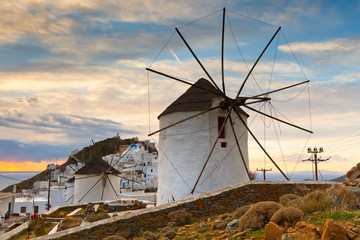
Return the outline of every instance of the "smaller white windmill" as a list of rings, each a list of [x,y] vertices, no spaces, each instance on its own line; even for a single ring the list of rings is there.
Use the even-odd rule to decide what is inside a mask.
[[[83,203],[97,201],[116,200],[118,197],[118,193],[120,189],[120,181],[118,176],[119,172],[106,162],[100,158],[87,164],[82,168],[75,173],[74,198],[74,203]]]

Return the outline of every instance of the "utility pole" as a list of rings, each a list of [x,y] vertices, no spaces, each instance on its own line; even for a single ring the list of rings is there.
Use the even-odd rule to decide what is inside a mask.
[[[272,168],[268,169],[263,168],[259,169],[257,167],[257,171],[259,171],[263,172],[263,179],[266,180],[266,172],[268,171],[272,171]]]
[[[319,149],[316,147],[313,148],[309,147],[308,148],[308,153],[310,153],[315,157],[311,158],[302,160],[305,161],[309,161],[314,162],[315,168],[315,178],[317,182],[318,180],[318,162],[322,162],[326,161],[330,159],[330,157],[326,159],[322,159],[317,157],[317,154],[320,153],[324,152],[323,149],[323,147],[320,147]]]
[[[47,206],[48,204],[48,209],[47,209],[49,212],[50,208],[50,194],[51,180],[51,174],[52,170],[50,169],[49,168],[49,173],[48,188],[48,201]]]

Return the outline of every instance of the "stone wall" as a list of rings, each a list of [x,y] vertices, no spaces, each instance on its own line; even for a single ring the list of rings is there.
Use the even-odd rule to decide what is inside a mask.
[[[279,197],[288,193],[293,193],[299,195],[303,195],[313,190],[326,188],[339,183],[327,182],[282,182],[260,181],[254,181],[246,183],[232,186],[208,193],[203,194],[156,207],[133,211],[124,213],[116,217],[111,218],[92,223],[86,226],[82,226],[60,232],[51,235],[35,238],[39,240],[46,239],[102,239],[109,235],[118,234],[122,232],[130,232],[135,235],[147,230],[155,230],[166,225],[168,221],[167,217],[170,212],[186,208],[187,212],[192,213],[195,218],[200,219],[232,211],[241,206],[254,203],[261,201],[278,201]]]

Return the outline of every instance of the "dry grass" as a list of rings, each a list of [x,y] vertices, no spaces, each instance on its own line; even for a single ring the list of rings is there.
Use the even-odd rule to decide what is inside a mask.
[[[250,209],[251,205],[246,205],[244,206],[243,206],[235,210],[232,215],[233,218],[240,218],[242,216]]]
[[[179,226],[191,223],[192,214],[188,213],[185,209],[181,210],[180,210],[172,212],[168,214],[168,218],[170,219],[170,222],[175,222],[177,226]]]
[[[275,223],[280,226],[287,227],[294,226],[297,222],[301,220],[301,219],[304,215],[302,211],[296,208],[292,207],[284,207],[273,213],[275,214],[271,217],[270,221]]]
[[[299,199],[300,197],[294,194],[284,194],[286,195],[281,196],[279,200],[279,202],[281,205],[285,206],[291,201],[295,199]]]
[[[81,225],[82,220],[81,218],[71,217],[65,217],[63,221],[59,223],[57,230],[57,231],[61,231],[72,228],[76,227]]]
[[[153,232],[149,231],[145,231],[143,234],[143,239],[146,240],[156,240],[157,238],[155,234]]]
[[[94,214],[90,215],[87,217],[86,221],[91,222],[93,222],[109,218],[111,217],[106,213],[97,213],[99,214]]]
[[[319,211],[324,211],[330,209],[332,206],[331,196],[330,196],[323,191],[318,191],[318,190],[305,195],[302,199],[302,201],[300,206],[300,210],[301,210],[306,214],[308,214]]]
[[[340,210],[349,211],[357,209],[359,206],[359,198],[356,193],[349,188],[343,185],[339,186],[334,186],[326,190],[326,194],[331,197],[332,204],[334,209],[336,210]]]
[[[125,240],[127,239],[123,237],[118,235],[113,235],[109,236],[103,239],[104,240]]]
[[[269,201],[265,201],[267,202],[260,202],[255,204],[239,219],[240,221],[239,227],[240,231],[243,231],[247,229],[254,230],[256,230],[262,228],[268,223],[275,212],[281,208],[281,205],[275,202]]]
[[[287,203],[286,206],[290,207],[295,207],[301,210],[306,214],[310,214],[314,212],[321,211],[349,211],[357,209],[359,206],[359,199],[355,192],[348,188],[342,185],[338,186],[334,186],[323,191],[318,190],[310,193],[299,199],[295,199]]]

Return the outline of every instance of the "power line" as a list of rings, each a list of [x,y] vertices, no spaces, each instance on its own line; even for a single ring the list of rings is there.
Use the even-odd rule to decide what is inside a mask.
[[[8,178],[9,179],[19,181],[24,181],[26,180],[16,179],[18,178],[9,177],[4,175],[0,175],[0,177]]]

